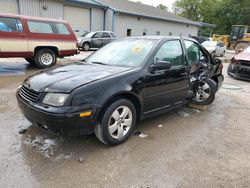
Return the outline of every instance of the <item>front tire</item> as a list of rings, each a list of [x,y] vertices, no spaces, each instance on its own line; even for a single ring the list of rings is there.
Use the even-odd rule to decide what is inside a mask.
[[[48,68],[54,66],[56,64],[57,58],[55,52],[49,49],[42,49],[37,52],[36,53],[34,59],[36,64],[38,68],[42,69],[43,68]]]
[[[95,134],[98,139],[103,143],[109,145],[116,145],[121,144],[127,140],[133,131],[135,127],[136,121],[136,110],[134,106],[129,100],[125,99],[120,99],[110,104],[106,109],[100,121],[100,124],[96,125],[95,130]]]
[[[207,79],[205,80],[200,82],[200,85],[198,90],[195,96],[195,97],[192,98],[190,102],[197,105],[207,105],[211,104],[214,100],[215,98],[216,88],[216,84],[213,80],[209,79]]]
[[[90,49],[90,44],[86,42],[84,44],[83,42],[82,49],[85,51],[89,51]]]

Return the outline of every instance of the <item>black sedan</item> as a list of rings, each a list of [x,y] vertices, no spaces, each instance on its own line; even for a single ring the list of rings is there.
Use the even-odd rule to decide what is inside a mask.
[[[215,63],[208,52],[196,42],[192,39],[188,38],[172,37],[138,37],[118,40],[109,44],[91,55],[84,60],[44,71],[39,72],[27,78],[18,90],[16,94],[19,106],[25,117],[35,125],[49,131],[62,134],[71,135],[79,135],[95,133],[99,140],[106,144],[113,145],[119,144],[125,141],[133,131],[138,120],[153,116],[187,104],[189,101],[187,96],[190,85],[190,70],[193,63],[199,64],[201,60],[207,62],[210,72],[210,77],[216,85],[218,89],[223,80],[220,63]],[[204,97],[200,97],[204,91],[200,88],[196,103],[200,103],[204,104],[207,100],[211,100],[211,91],[208,84],[204,88],[207,92]]]

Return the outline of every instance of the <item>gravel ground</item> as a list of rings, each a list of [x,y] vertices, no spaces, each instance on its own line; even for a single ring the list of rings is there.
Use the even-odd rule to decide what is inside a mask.
[[[228,64],[224,63],[225,81],[213,104],[203,111],[184,107],[168,113],[138,123],[137,130],[143,133],[143,137],[133,136],[125,143],[116,147],[108,147],[102,144],[93,136],[88,136],[73,138],[56,137],[46,133],[34,127],[23,117],[18,108],[15,98],[16,89],[28,75],[38,70],[28,65],[23,59],[0,59],[0,179],[1,187],[104,187],[110,188],[125,187],[146,187],[214,187],[250,187],[250,86],[249,82],[232,79],[225,74]],[[59,64],[82,59],[92,52],[60,60]],[[234,55],[227,53],[226,60]],[[24,133],[23,129],[28,131]]]

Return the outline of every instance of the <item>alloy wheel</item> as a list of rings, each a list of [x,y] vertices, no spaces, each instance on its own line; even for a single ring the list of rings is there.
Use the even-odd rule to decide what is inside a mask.
[[[108,125],[108,129],[110,134],[112,138],[116,139],[120,139],[127,135],[131,127],[133,120],[133,118],[131,110],[126,106],[120,106],[111,114]]]
[[[45,53],[41,55],[40,59],[42,64],[47,65],[47,66],[53,63],[53,56],[52,55],[48,53]]]
[[[205,82],[201,82],[201,83],[195,97],[192,99],[197,102],[201,102],[205,101],[210,97],[211,91],[210,86]]]

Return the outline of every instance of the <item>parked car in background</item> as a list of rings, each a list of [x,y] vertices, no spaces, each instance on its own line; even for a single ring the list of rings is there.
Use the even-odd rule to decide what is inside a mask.
[[[250,47],[249,47],[242,52],[238,54],[234,57],[231,59],[231,63],[229,64],[228,69],[227,71],[230,76],[241,79],[248,80],[250,81]]]
[[[219,56],[224,57],[226,52],[226,48],[223,42],[219,41],[220,42],[216,41],[206,41],[202,43],[202,46],[213,56],[211,57]]]
[[[59,67],[40,72],[27,78],[18,90],[16,94],[19,106],[24,116],[36,126],[51,132],[68,135],[77,135],[90,134],[94,132],[99,140],[106,144],[112,145],[121,144],[133,133],[137,120],[148,118],[184,105],[190,101],[196,104],[211,104],[214,100],[216,91],[219,89],[223,81],[222,69],[223,67],[220,60],[212,59],[210,54],[194,40],[190,38],[172,37],[140,37],[128,38],[115,41],[102,48],[91,55],[84,60]],[[191,72],[190,69],[195,65],[199,68]]]
[[[0,14],[0,58],[22,57],[26,59],[30,64],[34,64],[39,68],[47,68],[55,65],[58,57],[61,58],[66,56],[70,56],[74,55],[78,53],[77,44],[77,40],[72,30],[69,25],[66,21],[46,18],[42,18],[17,15]]]
[[[192,36],[190,37],[196,40],[201,44],[206,41],[209,41],[209,38],[208,37],[200,36]]]
[[[98,31],[94,32],[91,32],[89,33],[85,36],[78,39],[78,47],[83,50],[86,51],[90,50],[92,48],[100,48],[113,41],[117,39],[117,35],[115,33],[108,31]]]

